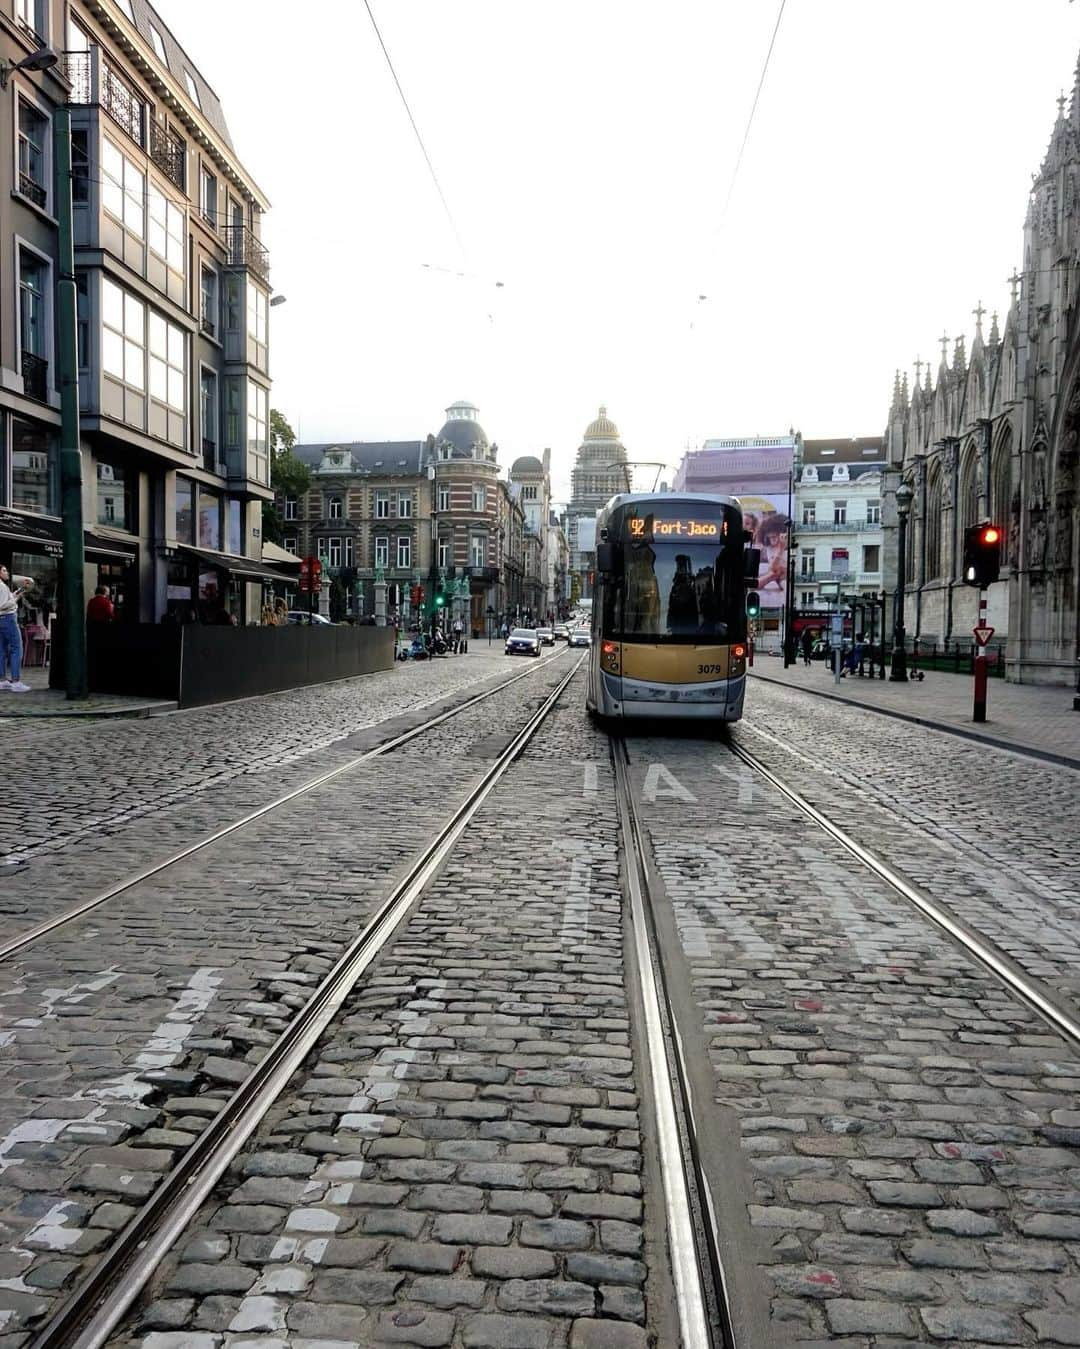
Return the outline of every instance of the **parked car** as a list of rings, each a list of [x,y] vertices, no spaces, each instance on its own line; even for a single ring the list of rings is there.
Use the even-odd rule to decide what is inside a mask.
[[[518,628],[511,631],[506,641],[505,648],[505,653],[509,655],[522,654],[537,657],[541,654],[541,642],[536,630]]]
[[[322,625],[331,626],[331,622],[327,617],[317,612],[309,613],[305,610],[290,610],[287,614],[287,620],[289,624],[309,624],[317,626]]]
[[[555,638],[561,640],[568,640],[570,632],[569,627],[565,624],[559,624],[554,627],[553,632]]]
[[[591,635],[588,629],[580,628],[570,632],[568,642],[569,647],[591,647]]]
[[[555,642],[555,636],[553,630],[547,627],[542,627],[537,630],[537,635],[542,645],[547,646],[554,646]]]

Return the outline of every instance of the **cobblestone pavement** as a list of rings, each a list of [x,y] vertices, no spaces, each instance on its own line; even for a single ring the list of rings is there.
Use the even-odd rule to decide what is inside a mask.
[[[305,754],[293,751],[280,762],[252,764],[250,770],[213,774],[204,782],[186,770],[171,797],[144,802],[131,790],[121,798],[109,798],[110,815],[100,823],[63,825],[63,800],[55,799],[53,807],[61,824],[55,837],[30,850],[26,860],[0,859],[0,915],[25,928],[71,906],[75,896],[97,891],[191,843],[281,795],[341,765],[444,707],[449,707],[512,676],[531,672],[513,687],[531,687],[533,671],[547,662],[491,664],[469,656],[451,668],[450,694],[439,698],[437,691],[443,685],[388,684],[378,705],[369,693],[362,707],[355,697],[366,681],[350,681],[354,710],[338,709],[360,722],[382,707],[384,716]],[[192,732],[186,718],[194,713],[162,721],[136,723],[158,745],[160,725],[170,728],[172,752],[182,759]],[[27,793],[59,798],[58,786],[40,766]],[[277,717],[276,699],[258,699],[246,704],[256,727],[266,714]],[[113,753],[109,739],[96,749],[84,747],[104,773]],[[75,772],[75,794],[89,790],[85,780],[95,762],[91,757]],[[488,701],[480,717],[497,722],[498,710]],[[474,735],[454,719],[462,746]],[[22,814],[10,836],[22,838]]]
[[[991,939],[1030,974],[1080,1006],[1080,856],[1074,842],[1080,786],[1074,771],[804,695],[757,681],[745,720],[733,732],[733,737],[832,818]]]
[[[719,744],[643,736],[632,743],[633,774],[661,888],[659,923],[704,1135],[705,1157],[729,1260],[736,1319],[751,1345],[1076,1345],[1080,1339],[1080,1058],[983,970],[842,850]],[[870,808],[850,813],[848,788],[840,780],[823,806],[862,840],[881,851],[898,839]],[[927,814],[935,818],[947,775],[928,750],[909,774],[930,774]],[[1007,791],[989,751],[979,747],[979,806]],[[843,763],[866,745],[849,721],[833,757]],[[758,688],[750,718],[775,726],[774,709]],[[1013,866],[1025,866],[1026,849],[1013,830]],[[935,896],[955,899],[939,876]],[[818,733],[803,719],[802,745]]]
[[[86,1257],[101,1249],[257,1059],[385,892],[389,883],[484,769],[494,732],[505,739],[568,669],[559,660],[419,738],[404,758],[377,758],[35,944],[0,967],[0,1349],[20,1342],[21,1326],[40,1315],[51,1298],[74,1281]]]
[[[614,802],[606,740],[583,727],[578,687],[486,803],[414,915],[348,1000],[340,1018],[265,1122],[173,1258],[160,1271],[153,1294],[111,1343],[145,1349],[205,1349],[226,1345],[355,1347],[394,1344],[516,1349],[635,1349],[646,1344],[646,1283],[660,1277],[657,1243],[645,1241],[641,1122],[624,970]]]
[[[129,721],[0,721],[0,744],[7,783],[19,786],[17,817],[0,842],[0,877],[4,862],[23,860],[37,853],[108,837],[133,818],[152,816],[201,792],[301,760],[366,727],[463,691],[491,676],[507,677],[520,664],[505,657],[497,647],[475,646],[467,655],[417,663],[397,663],[392,671],[148,719]],[[563,657],[563,647],[546,659]]]

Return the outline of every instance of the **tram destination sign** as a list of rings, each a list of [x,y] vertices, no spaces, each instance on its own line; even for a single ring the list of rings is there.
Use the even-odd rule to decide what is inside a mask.
[[[630,517],[627,523],[627,532],[631,541],[662,540],[718,539],[727,535],[727,520],[682,517],[669,519],[657,519],[652,516],[638,517]]]

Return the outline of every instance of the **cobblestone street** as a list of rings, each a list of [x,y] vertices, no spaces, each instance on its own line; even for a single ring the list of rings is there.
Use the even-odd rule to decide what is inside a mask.
[[[653,1071],[649,1068],[610,739],[584,716],[580,671],[489,795],[107,1342],[115,1349],[346,1349],[395,1344],[506,1349],[661,1349],[680,1342]],[[740,1346],[1072,1345],[1080,1339],[1080,1059],[1072,1045],[954,941],[846,852],[717,737],[641,730],[628,735],[629,776],[651,875],[657,952],[685,1059],[705,1182],[716,1218],[735,1341]],[[243,743],[263,751],[250,770],[234,744],[229,771],[205,787],[192,760],[174,800],[152,800],[95,834],[92,787],[117,750],[144,762],[137,737],[178,761],[228,709],[110,725],[97,741],[79,724],[19,726],[21,755],[68,745],[82,825],[42,841],[3,873],[2,909],[16,932],[66,912],[82,896],[417,726],[416,739],[347,771],[0,961],[0,1349],[20,1349],[111,1247],[231,1101],[434,835],[572,668],[574,652],[523,666],[484,655],[330,688],[330,717],[309,740],[286,728],[278,696],[248,704]],[[1079,1005],[1076,861],[1070,846],[1077,777],[1069,770],[759,682],[731,740],[975,930],[1069,1009]],[[491,696],[428,728],[424,719],[491,688]],[[36,789],[63,815],[52,777],[38,776]]]

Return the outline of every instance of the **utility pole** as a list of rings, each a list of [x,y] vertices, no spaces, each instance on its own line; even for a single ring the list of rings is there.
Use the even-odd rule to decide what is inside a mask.
[[[61,399],[61,439],[60,462],[62,534],[63,621],[66,695],[69,700],[86,699],[88,692],[84,582],[85,550],[78,389],[77,304],[74,264],[70,113],[66,105],[56,109],[54,127],[55,179],[59,241],[58,275],[58,364]]]

